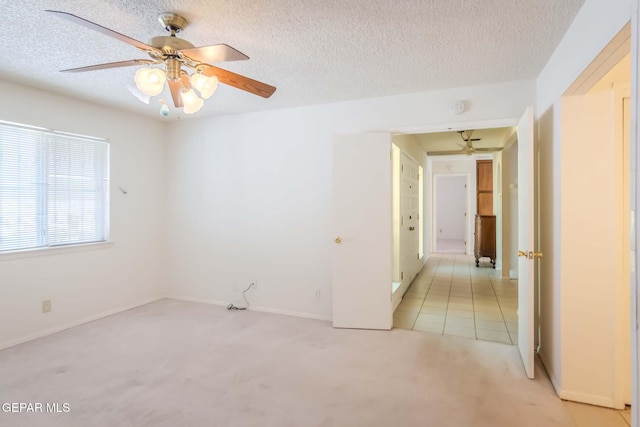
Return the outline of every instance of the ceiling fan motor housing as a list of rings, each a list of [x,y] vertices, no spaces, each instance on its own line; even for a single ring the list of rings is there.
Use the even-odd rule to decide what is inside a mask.
[[[159,22],[163,25],[164,28],[172,34],[178,33],[184,29],[188,25],[188,21],[183,17],[174,13],[166,12],[159,15],[158,18]]]

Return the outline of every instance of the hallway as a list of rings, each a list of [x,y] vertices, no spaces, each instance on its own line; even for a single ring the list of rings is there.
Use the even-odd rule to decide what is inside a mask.
[[[405,329],[464,337],[507,344],[517,344],[517,310],[518,300],[517,281],[499,278],[498,273],[490,267],[490,263],[482,258],[479,269],[475,267],[475,262],[473,256],[458,254],[433,254],[429,258],[422,270],[414,280],[394,314],[394,328]]]

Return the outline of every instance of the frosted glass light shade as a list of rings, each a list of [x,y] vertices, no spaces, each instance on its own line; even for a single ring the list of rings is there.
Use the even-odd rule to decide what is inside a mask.
[[[184,107],[182,111],[186,114],[192,114],[200,110],[204,104],[203,100],[197,96],[193,89],[181,93],[182,98]]]
[[[198,90],[202,98],[203,99],[207,99],[212,96],[217,88],[218,84],[218,80],[216,76],[208,77],[198,73],[191,74],[191,82],[192,86]]]
[[[158,95],[162,92],[166,79],[166,73],[160,69],[145,68],[141,68],[136,71],[135,77],[136,87],[143,93],[149,96],[154,96]]]

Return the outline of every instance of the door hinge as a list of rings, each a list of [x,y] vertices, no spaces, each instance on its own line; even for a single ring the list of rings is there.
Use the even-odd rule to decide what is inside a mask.
[[[401,280],[403,280],[403,272],[401,272]]]
[[[403,163],[401,166],[401,171],[403,171],[404,167]]]
[[[401,225],[403,225],[403,221],[404,217],[401,217]]]

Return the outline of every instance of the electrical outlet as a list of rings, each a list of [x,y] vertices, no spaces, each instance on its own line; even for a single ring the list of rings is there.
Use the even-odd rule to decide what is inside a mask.
[[[321,298],[321,294],[319,289],[318,288],[315,292],[314,297],[315,300],[320,300]]]
[[[47,313],[51,311],[51,300],[44,300],[42,303],[42,313]]]

